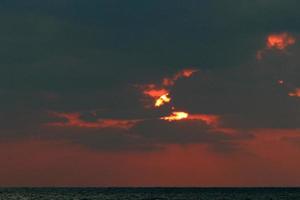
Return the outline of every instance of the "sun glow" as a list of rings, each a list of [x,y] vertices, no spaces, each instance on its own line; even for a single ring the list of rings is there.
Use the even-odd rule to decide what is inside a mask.
[[[172,114],[168,116],[162,117],[160,119],[168,121],[176,121],[188,118],[189,114],[185,112],[172,112]]]
[[[148,108],[159,107],[166,104],[171,102],[172,100],[169,95],[172,91],[172,87],[175,85],[177,80],[180,79],[192,77],[191,76],[195,73],[199,71],[195,69],[183,69],[172,76],[163,78],[160,84],[152,84],[154,83],[144,85],[140,85],[139,87],[143,92],[144,95],[153,99],[154,100],[151,104],[151,106],[148,105],[144,106]]]
[[[165,103],[169,103],[171,100],[171,99],[168,95],[170,94],[168,93],[167,93],[163,95],[158,98],[155,102],[155,107],[159,107],[165,104]]]

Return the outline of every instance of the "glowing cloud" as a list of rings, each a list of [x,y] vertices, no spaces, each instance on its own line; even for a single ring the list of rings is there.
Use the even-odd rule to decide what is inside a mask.
[[[160,119],[168,121],[176,121],[188,118],[188,113],[184,112],[174,112],[176,111],[172,112],[172,114],[168,116],[162,117]]]
[[[288,93],[289,96],[294,97],[300,97],[300,88],[296,88],[293,92]]]
[[[163,95],[158,98],[155,103],[155,107],[159,107],[165,104],[165,103],[169,103],[171,100],[171,99],[168,95],[170,94],[167,93]]]
[[[151,90],[146,90],[145,89],[144,94],[154,98],[157,98],[162,96],[169,93],[168,92],[166,89],[149,89]]]
[[[178,79],[181,78],[187,78],[191,77],[194,73],[198,71],[199,70],[191,69],[185,69],[181,71],[174,75],[173,77],[169,78],[164,78],[162,82],[162,85],[167,86],[173,86]]]
[[[273,34],[269,35],[267,39],[267,45],[266,43],[268,49],[274,48],[279,50],[283,50],[287,47],[291,45],[295,44],[296,41],[294,37],[290,36],[289,34],[285,32],[286,33]]]
[[[191,69],[185,69],[181,71],[180,71],[174,75],[175,76],[163,78],[162,82],[160,85],[152,84],[144,85],[139,87],[143,90],[143,94],[154,99],[154,107],[159,107],[167,103],[171,103],[171,99],[169,95],[170,93],[170,87],[174,85],[178,79],[182,78],[186,78],[191,77],[194,73],[198,71],[199,70]]]
[[[155,88],[156,86],[152,84],[144,86],[144,88],[146,87],[143,92],[144,94],[145,95],[150,97],[154,99],[154,105],[155,107],[159,107],[165,104],[165,103],[169,103],[171,100],[171,98],[169,96],[169,92],[168,90],[163,88],[161,89],[157,89]]]
[[[187,78],[191,76],[199,70],[193,69],[185,69],[181,71],[181,76],[186,77],[187,77]]]
[[[274,49],[281,51],[285,51],[285,50],[288,46],[293,45],[296,43],[296,39],[292,36],[285,32],[281,33],[275,34],[269,34],[266,40],[266,47],[263,49],[258,51],[256,55],[257,60],[261,60],[266,52],[267,50]]]
[[[215,115],[203,114],[189,114],[186,112],[179,111],[175,111],[171,113],[171,115],[163,117],[160,118],[160,119],[172,122],[172,121],[187,120],[198,120],[203,122],[208,125],[217,125],[219,121],[219,116]]]
[[[59,118],[62,118],[66,120],[65,122],[54,122],[46,124],[49,126],[60,127],[70,127],[91,128],[114,128],[125,129],[129,129],[134,126],[137,122],[142,120],[132,120],[112,119],[99,119],[94,122],[91,122],[85,121],[80,118],[82,114],[78,113],[60,113],[54,112],[53,115]]]

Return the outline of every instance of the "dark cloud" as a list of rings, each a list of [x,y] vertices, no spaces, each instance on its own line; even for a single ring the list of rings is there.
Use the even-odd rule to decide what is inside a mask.
[[[222,149],[226,152],[233,152],[229,150],[240,148],[237,142],[240,140],[252,138],[252,136],[244,131],[244,134],[231,136],[219,130],[215,130],[200,122],[192,122],[186,121],[170,123],[157,120],[147,120],[149,121],[140,122],[129,130],[110,127],[110,128],[99,128],[61,127],[44,127],[42,130],[43,133],[38,136],[45,138],[59,140],[66,140],[76,144],[82,145],[88,148],[105,151],[147,151],[160,150],[171,144],[178,144],[183,146],[191,144],[200,144],[207,145],[213,149]]]
[[[269,57],[258,62],[254,60],[238,67],[229,69],[219,69],[204,71],[198,76],[176,85],[173,95],[177,105],[190,111],[221,115],[223,116],[223,126],[227,127],[244,128],[299,128],[300,121],[299,102],[298,98],[292,98],[287,94],[299,84],[297,77],[300,70],[296,67],[300,60],[296,59],[299,46],[289,52],[289,55],[279,55],[275,53],[270,53]],[[277,83],[280,79],[284,80],[283,84]]]
[[[72,143],[82,145],[88,148],[104,151],[146,151],[161,150],[166,146],[172,144],[178,144],[183,146],[191,144],[200,144],[207,145],[214,149],[223,149],[228,151],[238,147],[237,141],[252,138],[246,131],[236,131],[237,135],[229,135],[225,132],[209,125],[202,121],[187,121],[169,122],[159,120],[159,112],[155,116],[138,121],[128,128],[121,128],[124,126],[88,126],[89,124],[94,123],[105,124],[108,115],[98,114],[102,111],[90,112],[82,112],[78,118],[81,124],[88,124],[84,126],[74,124],[69,124],[69,118],[58,117],[50,112],[44,110],[34,111],[21,108],[20,112],[12,111],[1,113],[1,121],[3,122],[0,127],[1,132],[0,137],[6,139],[13,139],[32,138],[68,141]],[[120,114],[114,110],[115,114],[112,119],[117,120],[116,116],[120,116]],[[121,122],[134,119],[120,119]],[[57,123],[66,125],[56,126]]]
[[[242,63],[252,57],[259,46],[263,46],[263,35],[276,29],[298,32],[298,2],[294,1],[283,2],[249,1],[197,1],[192,0],[184,3],[180,1],[160,1],[142,2],[134,0],[126,3],[118,1],[93,1],[85,2],[73,0],[57,1],[29,1],[25,3],[19,0],[13,1],[2,1],[0,5],[2,22],[2,31],[0,36],[2,40],[1,50],[1,87],[22,90],[60,90],[67,91],[81,89],[90,90],[101,89],[130,82],[140,82],[146,79],[151,80],[160,72],[171,74],[179,68],[191,66],[198,66],[202,68],[223,67],[231,67]]]
[[[0,2],[0,21],[2,25],[0,55],[0,137],[39,137],[63,139],[91,148],[103,150],[152,150],[161,149],[168,144],[204,144],[221,151],[228,151],[238,148],[234,141],[251,138],[249,130],[259,128],[299,128],[300,120],[299,99],[286,95],[300,85],[298,76],[300,60],[297,55],[300,51],[298,43],[300,18],[298,12],[299,2],[295,0],[282,2],[278,0],[228,1],[215,0],[211,1],[137,1],[126,2],[114,1],[84,1],[70,0],[58,1],[12,0]],[[189,79],[178,81],[171,92],[175,107],[194,113],[215,114],[221,117],[221,128],[231,128],[238,131],[238,135],[230,136],[198,122],[183,122],[169,123],[156,119],[168,115],[169,107],[165,107],[160,110],[146,110],[140,101],[142,94],[133,84],[144,84],[156,82],[187,67],[199,68],[199,73]],[[49,115],[49,111],[58,112],[80,112],[83,120],[92,121],[99,118],[118,119],[147,119],[129,130],[107,129],[48,128],[43,125],[59,119]],[[287,31],[295,36],[296,44],[288,48],[287,52],[267,51],[261,61],[255,60],[256,51],[265,47],[265,39],[269,33]],[[282,85],[277,84],[280,78],[286,83]]]

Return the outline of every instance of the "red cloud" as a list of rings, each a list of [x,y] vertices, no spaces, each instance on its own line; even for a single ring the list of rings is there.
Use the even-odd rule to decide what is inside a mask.
[[[170,87],[174,85],[178,79],[183,78],[187,78],[191,76],[196,72],[199,70],[191,69],[185,69],[175,74],[174,76],[170,77],[163,78],[162,82],[160,85],[152,84],[144,85],[139,87],[143,90],[143,94],[154,99],[154,105],[155,107],[159,107],[167,103],[169,103],[171,102],[171,98],[169,95],[170,91]]]
[[[256,55],[257,60],[261,60],[263,56],[263,54],[265,54],[267,50],[274,49],[281,51],[285,51],[285,50],[287,47],[296,43],[296,39],[292,36],[285,32],[281,33],[275,34],[269,34],[266,40],[266,47],[263,49],[258,51]]]
[[[290,36],[289,34],[285,32],[285,33],[276,34],[272,34],[268,36],[267,41],[267,45],[266,43],[268,49],[274,48],[279,50],[283,50],[287,47],[291,45],[295,44],[296,41],[294,37]]]
[[[162,117],[160,119],[168,121],[172,122],[170,121],[177,121],[185,119],[187,119],[189,115],[187,114],[189,113],[183,112],[175,111],[173,112],[172,113],[172,114],[168,116]]]
[[[288,94],[289,96],[294,97],[300,97],[300,88],[296,88],[296,89]]]
[[[81,114],[79,113],[60,113],[54,112],[53,115],[59,118],[62,118],[66,120],[65,122],[54,122],[46,124],[49,126],[60,127],[71,127],[92,128],[114,128],[125,129],[129,129],[134,126],[137,122],[142,120],[133,120],[113,119],[98,119],[97,121],[93,122],[88,122],[81,119]]]
[[[172,121],[187,120],[199,120],[203,122],[208,125],[214,125],[214,126],[218,124],[220,117],[216,115],[204,114],[190,114],[186,112],[177,111],[173,111],[171,115],[163,117],[160,118],[160,119],[168,121]]]
[[[162,84],[162,85],[167,86],[173,86],[178,79],[181,78],[188,78],[194,74],[194,73],[198,71],[199,70],[191,69],[185,69],[181,71],[174,75],[173,77],[169,78],[167,77],[163,79]]]
[[[165,94],[169,92],[168,90],[164,89],[156,89],[152,86],[154,85],[147,85],[149,86],[145,86],[149,89],[145,89],[143,92],[144,94],[154,98],[156,98],[160,97]]]
[[[165,104],[170,102],[171,101],[171,97],[169,95],[169,91],[167,89],[161,88],[158,89],[156,88],[157,86],[153,84],[149,84],[141,87],[145,90],[143,91],[144,95],[145,95],[152,98],[155,101],[154,104],[155,107],[159,107]]]

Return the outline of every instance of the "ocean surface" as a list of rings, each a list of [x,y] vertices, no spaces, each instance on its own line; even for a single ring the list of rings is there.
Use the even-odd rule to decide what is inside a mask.
[[[300,188],[0,188],[0,200],[57,200],[55,199],[62,200],[102,200],[169,200],[173,199],[178,200],[249,200],[300,200]]]

